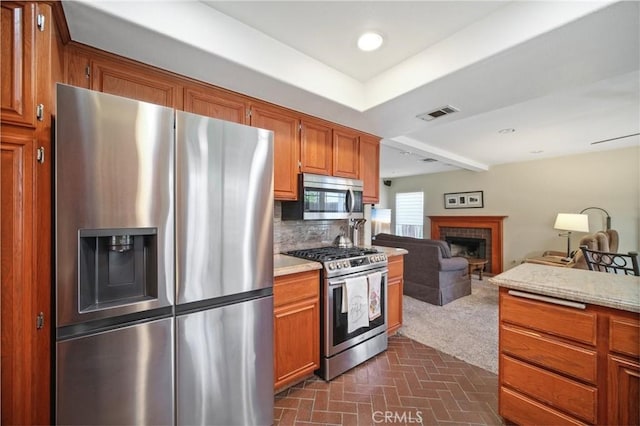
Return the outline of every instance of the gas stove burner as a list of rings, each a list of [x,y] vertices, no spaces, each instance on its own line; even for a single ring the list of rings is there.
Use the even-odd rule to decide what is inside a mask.
[[[376,249],[354,247],[348,248],[342,248],[329,246],[327,247],[322,247],[309,249],[288,251],[286,254],[293,256],[322,262],[340,259],[345,259],[372,254],[378,253]]]
[[[353,248],[341,248],[333,246],[301,250],[295,250],[287,252],[285,254],[322,263],[325,277],[332,277],[366,271],[386,267],[387,263],[387,259],[385,254],[371,248],[351,247]]]

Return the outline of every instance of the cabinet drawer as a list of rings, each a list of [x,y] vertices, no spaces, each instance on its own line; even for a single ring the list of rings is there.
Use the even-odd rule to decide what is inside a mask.
[[[590,423],[595,423],[597,418],[597,389],[571,380],[561,376],[503,355],[500,355],[500,366],[502,383],[526,395],[570,414]]]
[[[610,320],[610,341],[609,339],[610,350],[624,354],[636,357],[640,356],[640,322],[636,320],[623,318],[617,318],[612,316]]]
[[[276,277],[274,284],[274,307],[275,307],[312,297],[319,297],[319,271],[316,270],[300,273]]]
[[[500,415],[511,421],[521,425],[584,425],[586,424],[533,400],[507,388],[500,387]]]
[[[500,292],[500,307],[501,321],[519,325],[576,341],[595,346],[597,333],[596,329],[597,315],[592,312],[587,312],[574,308],[559,306],[544,302],[535,301],[509,295],[505,292]]]
[[[595,351],[574,346],[530,331],[518,329],[505,325],[501,325],[500,332],[503,352],[534,363],[594,384],[597,382],[597,356]]]
[[[388,279],[390,280],[398,278],[403,278],[403,256],[396,256],[388,258]]]

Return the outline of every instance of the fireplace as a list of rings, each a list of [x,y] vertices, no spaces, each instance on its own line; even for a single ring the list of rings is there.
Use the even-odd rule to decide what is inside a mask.
[[[444,239],[450,245],[452,256],[459,256],[483,259],[486,259],[486,239],[482,238],[474,238],[450,236],[446,235]]]
[[[485,255],[484,257],[489,261],[485,269],[492,274],[497,274],[503,271],[503,220],[508,216],[429,216],[431,223],[431,238],[434,239],[446,240],[446,237],[463,238],[473,238],[486,240]]]

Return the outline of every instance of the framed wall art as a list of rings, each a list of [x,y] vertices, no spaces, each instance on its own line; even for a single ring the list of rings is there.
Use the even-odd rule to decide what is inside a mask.
[[[444,205],[446,209],[473,208],[484,208],[483,195],[483,191],[468,191],[470,192],[448,193],[444,193]]]

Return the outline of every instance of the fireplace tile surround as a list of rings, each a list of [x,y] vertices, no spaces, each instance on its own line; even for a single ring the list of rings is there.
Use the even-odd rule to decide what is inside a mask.
[[[487,240],[486,251],[486,257],[488,262],[486,269],[488,273],[497,274],[503,272],[503,220],[508,216],[428,216],[431,223],[431,238],[444,240],[444,236],[453,236],[475,238],[482,238]]]

